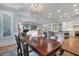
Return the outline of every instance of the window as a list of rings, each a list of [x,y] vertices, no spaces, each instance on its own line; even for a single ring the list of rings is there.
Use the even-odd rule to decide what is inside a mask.
[[[3,14],[3,36],[10,36],[11,34],[11,16],[7,14]]]
[[[4,11],[1,11],[0,9],[0,39],[7,39],[11,37],[13,36],[11,35],[15,32],[14,31],[13,18],[13,13],[8,12]]]
[[[0,39],[2,39],[2,21],[1,18],[2,20],[1,14],[0,12]]]

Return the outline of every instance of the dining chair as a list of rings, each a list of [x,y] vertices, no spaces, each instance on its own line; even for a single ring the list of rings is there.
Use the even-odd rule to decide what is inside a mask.
[[[17,45],[17,52],[19,56],[29,56],[28,47],[27,43],[26,45],[23,39],[19,36],[16,36],[15,34],[15,38]]]
[[[29,56],[29,53],[34,51],[33,50],[31,47],[30,48],[23,38],[25,35],[27,40],[28,38],[29,40],[29,36],[28,36],[25,34],[24,34],[20,37],[23,48],[24,56]]]
[[[17,46],[17,50],[18,56],[22,56],[22,51],[20,39],[16,34],[15,37],[15,38]]]
[[[57,41],[60,42],[61,45],[57,55],[63,55],[64,52],[64,48],[63,50],[62,46],[64,42],[64,34],[58,33],[56,34],[57,38]]]

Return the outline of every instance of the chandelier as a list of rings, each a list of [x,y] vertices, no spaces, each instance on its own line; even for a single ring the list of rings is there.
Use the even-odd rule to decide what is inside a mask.
[[[42,9],[42,5],[38,3],[35,3],[31,5],[31,11],[35,13],[40,13]]]

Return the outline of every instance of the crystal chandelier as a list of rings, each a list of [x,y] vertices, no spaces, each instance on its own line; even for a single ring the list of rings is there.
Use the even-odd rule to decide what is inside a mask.
[[[31,11],[35,13],[40,13],[42,9],[42,5],[38,3],[35,3],[31,5]]]

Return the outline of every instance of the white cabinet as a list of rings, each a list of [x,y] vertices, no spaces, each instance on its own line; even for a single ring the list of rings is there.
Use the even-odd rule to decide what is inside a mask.
[[[59,23],[59,30],[60,32],[63,31],[62,27],[62,23]]]
[[[57,24],[53,24],[53,31],[55,32],[59,32],[59,24],[55,23]]]
[[[66,22],[62,22],[62,31],[67,31],[67,26]]]
[[[48,31],[59,32],[59,24],[55,23],[50,23],[52,24],[45,24],[41,25],[43,26],[43,31]]]
[[[70,22],[62,22],[62,30],[65,31],[73,31],[73,26],[72,21],[68,21]]]

